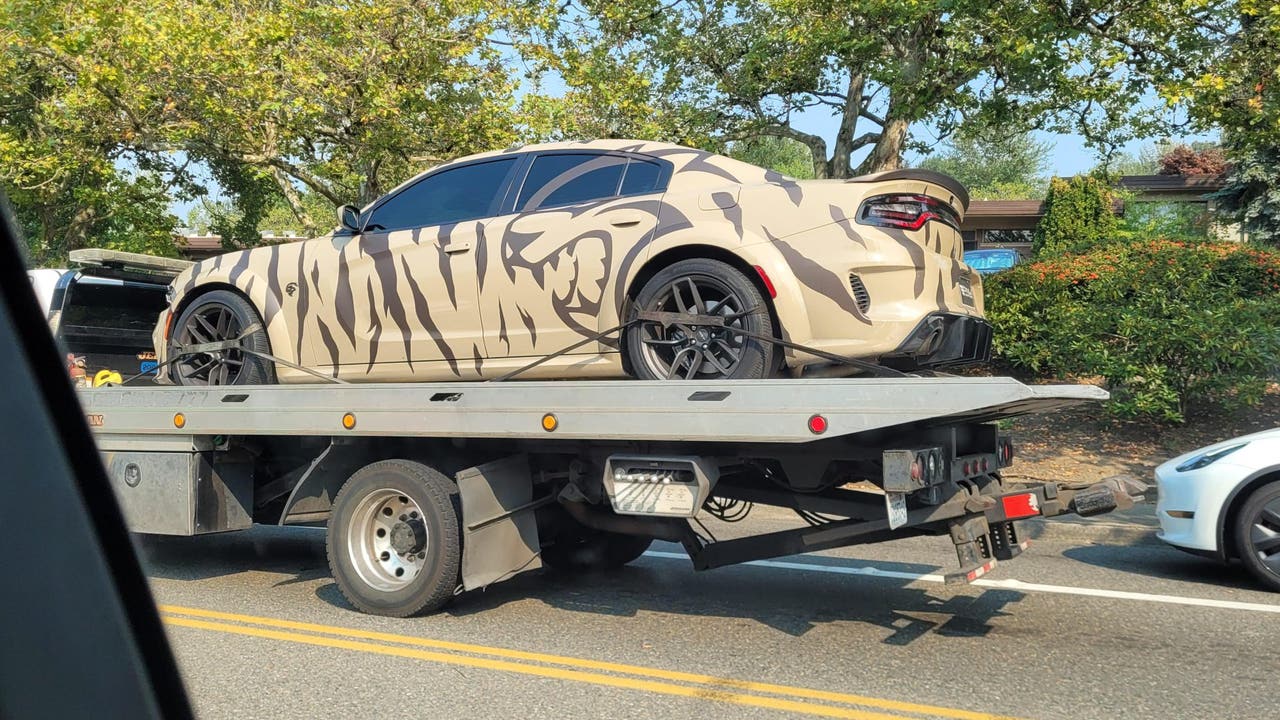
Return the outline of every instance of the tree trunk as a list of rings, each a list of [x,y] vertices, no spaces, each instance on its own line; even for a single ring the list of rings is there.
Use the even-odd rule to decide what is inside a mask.
[[[902,156],[909,126],[909,122],[905,119],[893,116],[892,102],[879,138],[871,152],[858,169],[858,174],[864,174],[896,169],[902,167]]]
[[[64,250],[68,253],[72,250],[84,248],[89,231],[96,217],[96,210],[92,207],[81,207],[74,214],[64,234]]]
[[[864,79],[860,74],[851,73],[840,124],[835,140],[832,156],[829,163],[827,177],[844,179],[851,177],[851,156],[854,150],[854,133],[860,118],[863,95]]]
[[[295,217],[302,226],[303,233],[307,237],[316,237],[319,233],[315,220],[308,213],[296,188],[287,174],[282,170],[276,167],[271,167],[272,174],[284,197]]]

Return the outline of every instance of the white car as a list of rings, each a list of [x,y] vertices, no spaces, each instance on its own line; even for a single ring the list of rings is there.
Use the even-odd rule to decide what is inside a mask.
[[[1159,466],[1154,472],[1159,494],[1157,514],[1161,529],[1158,535],[1160,539],[1180,549],[1221,560],[1238,559],[1263,585],[1280,592],[1280,427],[1214,444],[1177,457]]]

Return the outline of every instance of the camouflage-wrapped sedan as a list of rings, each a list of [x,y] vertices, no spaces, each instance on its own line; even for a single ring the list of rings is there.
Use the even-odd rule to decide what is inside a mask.
[[[354,381],[413,381],[492,378],[577,345],[521,375],[526,378],[615,377],[706,379],[849,373],[825,354],[868,360],[903,369],[952,366],[986,358],[990,342],[979,276],[963,263],[959,222],[969,202],[964,188],[946,176],[919,170],[892,171],[848,180],[797,181],[723,156],[671,144],[612,140],[541,145],[471,156],[437,167],[405,183],[364,209],[343,208],[341,227],[321,238],[236,252],[199,262],[176,279],[169,308],[161,317],[154,337],[167,380],[183,384],[241,384],[315,381],[312,374],[237,348],[247,348],[326,375]],[[767,342],[769,336],[822,352],[815,354]],[[620,336],[589,339],[631,320]]]

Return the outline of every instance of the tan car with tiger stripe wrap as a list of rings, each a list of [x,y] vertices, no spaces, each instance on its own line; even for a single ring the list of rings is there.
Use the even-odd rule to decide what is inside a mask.
[[[798,181],[724,156],[666,143],[607,140],[538,145],[472,156],[432,169],[349,217],[347,225],[319,238],[230,253],[197,263],[174,280],[171,303],[156,326],[155,341],[164,379],[188,385],[317,381],[312,374],[239,349],[255,350],[330,377],[371,382],[486,379],[497,377],[632,320],[623,335],[588,342],[522,374],[521,378],[725,378],[848,373],[854,369],[797,349],[782,349],[743,332],[776,336],[800,346],[907,369],[950,366],[986,359],[990,342],[979,275],[964,264],[959,224],[968,202],[964,189],[951,178],[924,171],[896,171],[849,180]],[[683,321],[636,320],[639,311],[683,313]]]

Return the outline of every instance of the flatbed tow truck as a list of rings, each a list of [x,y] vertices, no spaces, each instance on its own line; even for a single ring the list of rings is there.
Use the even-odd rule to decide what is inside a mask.
[[[915,377],[738,381],[593,381],[170,387],[106,387],[81,391],[81,399],[130,527],[140,533],[191,535],[249,529],[254,523],[326,525],[330,568],[342,592],[360,611],[397,617],[437,610],[458,595],[546,565],[572,570],[616,568],[641,556],[655,538],[680,543],[699,571],[759,559],[922,535],[950,536],[960,564],[947,581],[969,582],[1025,549],[1016,521],[1068,513],[1095,515],[1131,505],[1143,486],[1115,479],[1076,489],[1049,482],[1014,484],[1000,477],[1013,460],[1013,447],[996,420],[1107,398],[1101,388],[1070,385],[1028,386],[1009,378]],[[794,529],[715,541],[699,518],[741,519],[754,503],[789,508],[806,522]]]

